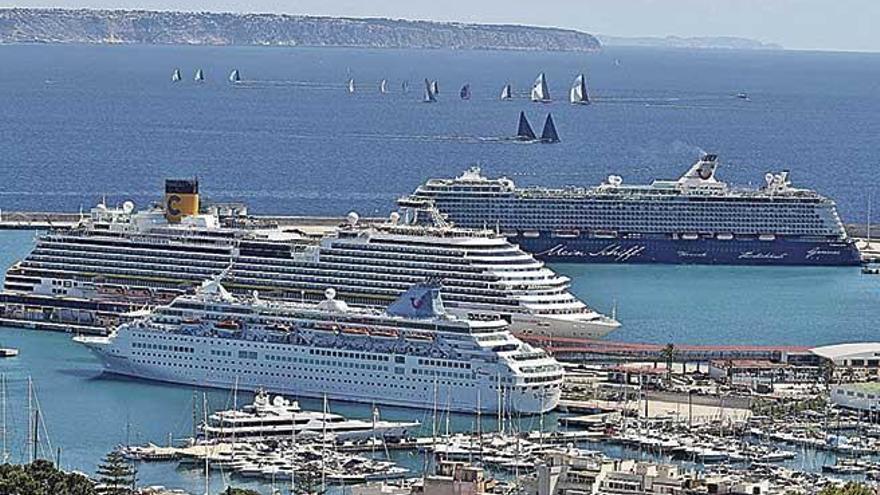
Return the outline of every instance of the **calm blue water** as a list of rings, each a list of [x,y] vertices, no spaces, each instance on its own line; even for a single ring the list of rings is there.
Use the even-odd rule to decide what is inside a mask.
[[[0,195],[0,209],[75,209],[93,204],[105,193],[112,202],[131,198],[142,205],[156,198],[165,177],[199,174],[206,194],[216,200],[246,200],[256,211],[304,213],[387,213],[397,196],[409,192],[429,176],[455,174],[477,161],[492,173],[516,175],[522,183],[594,184],[613,172],[632,182],[679,175],[702,149],[719,153],[724,161],[723,177],[737,184],[759,183],[767,169],[789,167],[797,184],[812,186],[838,199],[847,220],[861,220],[876,171],[876,125],[880,107],[880,55],[868,54],[611,49],[597,54],[192,47],[1,46],[0,66],[7,68],[0,79],[0,160],[4,172]],[[554,146],[488,142],[484,138],[513,135],[519,110],[526,110],[535,126],[552,110],[563,142]],[[546,105],[496,100],[505,81],[523,93],[542,69],[548,75],[551,92],[560,101]],[[598,103],[585,109],[563,102],[572,79],[585,70]],[[440,80],[440,103],[422,105],[420,80],[427,77]],[[225,80],[233,66],[255,83],[233,88]],[[473,100],[459,101],[456,93],[463,82],[472,83]],[[342,88],[350,73],[362,90],[352,97]],[[381,97],[376,89],[379,79],[388,77],[393,94]],[[209,80],[201,87],[191,81],[194,70],[203,67]],[[174,85],[169,81],[172,67],[181,67],[187,80]],[[746,90],[754,100],[746,103],[731,96]],[[412,82],[409,95],[399,94],[402,79]]]
[[[174,47],[0,46],[0,64],[8,69],[0,77],[0,162],[3,172],[0,209],[73,210],[91,205],[105,193],[111,202],[132,198],[142,206],[157,197],[165,177],[198,174],[209,199],[247,201],[254,211],[315,214],[386,213],[395,199],[430,176],[452,174],[477,161],[492,173],[514,175],[521,183],[594,183],[615,172],[632,182],[678,175],[701,149],[720,153],[725,162],[722,174],[733,183],[757,182],[769,168],[791,167],[796,181],[836,197],[847,220],[861,220],[873,185],[876,116],[880,110],[880,56],[851,54],[647,51],[618,49],[595,54]],[[553,267],[573,278],[574,291],[603,312],[616,305],[624,326],[611,338],[660,342],[820,344],[877,338],[880,277],[861,276],[856,269],[560,265]],[[0,361],[0,370],[10,377],[11,447],[16,460],[24,453],[27,375],[34,378],[53,446],[63,446],[62,465],[91,472],[101,455],[125,440],[163,442],[191,431],[191,388],[100,378],[98,362],[65,335],[3,329],[0,342],[23,350],[19,358]],[[505,81],[524,91],[539,70],[547,71],[553,95],[562,98],[575,73],[586,70],[599,103],[585,109],[559,102],[548,105],[496,101]],[[511,135],[519,110],[527,110],[535,126],[552,110],[563,142],[556,146],[502,144],[485,138]],[[199,474],[150,464],[142,468],[140,480],[200,490]],[[0,266],[4,268],[32,248],[32,232],[0,232]],[[440,79],[440,103],[422,105],[418,81],[425,77]],[[429,420],[423,411],[385,408],[384,417]],[[224,79],[233,66],[254,82],[232,89]],[[334,403],[335,412],[367,418],[370,408]],[[208,395],[212,408],[227,406],[230,394],[213,390]],[[342,86],[351,73],[364,91],[350,97]],[[188,80],[173,86],[168,79],[173,66],[182,67]],[[209,81],[198,87],[189,80],[196,67],[205,68]],[[473,100],[458,101],[457,88],[466,81],[472,84]],[[374,88],[387,76],[393,93],[382,98]],[[472,429],[473,417],[456,416],[454,428]],[[747,90],[753,99],[748,104],[730,96]],[[400,95],[399,82],[409,78],[411,93]]]

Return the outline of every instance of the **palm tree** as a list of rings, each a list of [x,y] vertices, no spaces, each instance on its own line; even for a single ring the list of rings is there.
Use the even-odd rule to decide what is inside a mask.
[[[673,343],[668,343],[661,352],[661,353],[665,360],[666,364],[666,377],[667,387],[671,386],[671,380],[672,366],[675,356],[675,347]]]

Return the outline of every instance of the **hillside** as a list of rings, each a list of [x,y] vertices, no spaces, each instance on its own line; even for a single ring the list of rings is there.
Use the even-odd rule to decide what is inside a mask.
[[[89,43],[223,45],[311,46],[383,48],[423,48],[574,51],[592,51],[601,48],[598,40],[589,34],[572,30],[512,25],[490,25],[382,19],[368,19],[317,17],[287,15],[99,10],[30,9],[0,9],[0,43]]]

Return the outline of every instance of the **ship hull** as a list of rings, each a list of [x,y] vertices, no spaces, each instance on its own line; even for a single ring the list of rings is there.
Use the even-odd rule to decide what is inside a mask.
[[[511,239],[539,259],[550,262],[595,263],[650,263],[673,264],[831,266],[855,266],[860,264],[860,257],[854,243],[849,241],[824,242],[777,239],[765,241],[756,239],[743,240],[737,239],[726,240],[701,238],[693,240],[679,239],[644,239],[590,238],[586,237],[566,238],[555,237],[546,232],[536,237],[516,236]]]
[[[490,413],[497,410],[499,399],[496,378],[491,371],[477,371],[474,381],[469,385],[451,386],[448,380],[427,380],[414,378],[409,358],[406,364],[397,365],[386,370],[362,372],[362,376],[334,361],[308,367],[293,375],[287,368],[271,368],[268,364],[238,361],[236,349],[268,348],[272,346],[231,340],[219,343],[217,349],[232,350],[232,357],[226,360],[223,366],[211,365],[211,346],[199,347],[206,339],[175,336],[174,344],[196,345],[196,355],[205,355],[200,364],[194,364],[186,358],[162,357],[160,353],[151,353],[144,356],[132,356],[127,345],[108,337],[83,337],[75,339],[89,348],[102,362],[104,374],[168,383],[223,389],[248,391],[269,390],[273,393],[297,397],[326,398],[330,400],[423,409],[437,408],[438,401],[452,412],[473,413],[478,409]],[[518,414],[538,414],[554,410],[561,397],[561,386],[548,387],[523,387],[510,390],[504,399],[504,407]],[[369,385],[361,380],[371,380]],[[156,342],[166,341],[160,337]]]

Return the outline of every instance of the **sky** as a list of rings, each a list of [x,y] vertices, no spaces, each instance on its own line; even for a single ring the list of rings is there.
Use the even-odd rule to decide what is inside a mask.
[[[841,50],[852,51],[880,51],[880,0],[369,0],[14,0],[9,5],[0,0],[0,6],[37,7],[150,9],[165,10],[259,12],[336,16],[405,18],[427,20],[527,24],[568,28],[614,36],[737,36],[780,44],[789,49]]]

